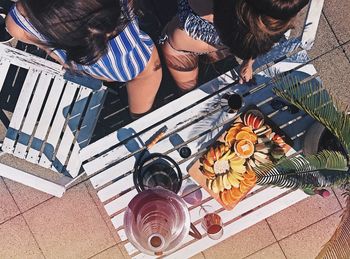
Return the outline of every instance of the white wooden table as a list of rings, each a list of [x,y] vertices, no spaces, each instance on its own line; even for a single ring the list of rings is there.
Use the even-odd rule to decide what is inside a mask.
[[[151,256],[141,254],[131,243],[127,242],[123,224],[123,217],[125,209],[129,202],[137,193],[133,183],[132,175],[135,162],[146,141],[161,128],[166,125],[168,129],[164,138],[153,147],[150,152],[157,152],[169,155],[179,164],[185,179],[183,186],[192,181],[187,170],[192,161],[204,152],[206,148],[225,125],[233,120],[233,115],[224,113],[216,104],[224,92],[235,90],[244,95],[244,105],[255,104],[277,124],[294,141],[296,150],[300,148],[300,139],[313,120],[301,112],[294,114],[284,111],[274,111],[268,103],[275,97],[271,89],[271,79],[278,73],[287,72],[285,74],[298,75],[300,79],[309,80],[318,80],[316,72],[312,65],[306,64],[307,56],[305,51],[296,51],[298,43],[291,47],[283,46],[273,54],[262,60],[256,60],[257,65],[265,64],[256,76],[257,86],[236,85],[237,79],[235,72],[229,72],[205,84],[193,91],[107,136],[89,145],[80,151],[80,157],[84,162],[83,166],[108,214],[121,240],[125,241],[125,247],[130,256],[134,258],[150,258]],[[196,254],[280,211],[307,197],[302,191],[291,191],[287,189],[271,188],[256,186],[247,197],[243,200],[231,211],[226,211],[204,191],[202,203],[209,204],[215,208],[222,218],[225,226],[223,237],[219,240],[211,240],[205,234],[201,240],[194,240],[190,235],[185,239],[181,248],[167,257],[172,258],[187,258]],[[199,207],[188,205],[192,221],[203,235],[203,230],[200,226]],[[176,149],[184,145],[190,147],[192,151],[191,157],[183,160]],[[169,139],[175,134],[179,134],[185,143],[174,147]],[[295,54],[288,57],[284,55],[291,52]]]

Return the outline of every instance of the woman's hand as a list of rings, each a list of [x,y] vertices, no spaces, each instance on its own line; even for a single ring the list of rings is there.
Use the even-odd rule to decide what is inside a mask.
[[[239,77],[240,75],[239,83],[242,84],[248,82],[252,79],[253,75],[253,65],[254,61],[251,57],[250,59],[246,60],[243,61],[240,68]]]

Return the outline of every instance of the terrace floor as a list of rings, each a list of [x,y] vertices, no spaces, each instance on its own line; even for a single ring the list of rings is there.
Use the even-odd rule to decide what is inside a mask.
[[[50,196],[9,180],[0,178],[0,258],[49,258],[99,258],[103,259],[112,258],[128,258],[127,254],[118,238],[110,221],[96,195],[95,191],[88,181],[82,183],[72,188],[60,199]],[[325,199],[317,195],[304,200],[290,207],[222,242],[218,245],[202,252],[192,258],[265,258],[269,259],[288,258],[299,258],[306,259],[315,257],[323,244],[328,240],[338,224],[342,210],[345,204],[340,191],[332,189],[331,196]],[[350,8],[350,2],[339,0],[326,0],[315,44],[309,54],[324,84],[341,101],[346,104],[350,104],[350,26],[350,17],[347,12]],[[0,162],[7,163],[19,168],[34,171],[43,170],[5,155],[0,158]],[[164,90],[164,96],[169,96],[169,100],[177,96],[169,94],[174,88]],[[1,124],[0,131],[1,137],[4,136],[5,127]],[[127,118],[118,125],[128,122]]]

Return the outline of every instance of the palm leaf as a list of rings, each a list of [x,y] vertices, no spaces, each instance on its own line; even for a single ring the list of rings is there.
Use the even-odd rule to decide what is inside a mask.
[[[340,104],[331,96],[328,93],[324,87],[320,83],[316,84],[311,81],[304,83],[301,87],[299,78],[292,78],[284,76],[276,81],[273,90],[277,96],[283,98],[308,114],[316,120],[322,123],[333,135],[337,137],[340,142],[344,147],[349,157],[350,151],[350,114],[347,112],[349,107],[342,109]]]
[[[330,239],[324,246],[316,258],[317,259],[346,259],[350,258],[350,194],[349,190],[347,193],[347,205],[343,213],[341,221],[332,237]]]
[[[306,157],[298,156],[299,157],[281,159],[277,164],[270,163],[264,164],[254,169],[257,176],[257,183],[260,185],[269,185],[278,186],[284,188],[311,188],[337,186],[347,185],[350,179],[350,174],[346,158],[339,152],[330,151],[324,150],[315,155],[311,155]]]

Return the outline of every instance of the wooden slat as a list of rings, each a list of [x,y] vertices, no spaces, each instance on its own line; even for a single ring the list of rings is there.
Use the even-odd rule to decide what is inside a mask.
[[[137,190],[135,189],[133,189],[129,191],[111,202],[106,205],[105,204],[105,209],[108,215],[113,215],[111,214],[115,213],[120,210],[125,209],[125,208],[134,196],[137,195]]]
[[[24,159],[26,156],[29,142],[33,134],[35,125],[36,125],[39,114],[43,106],[43,103],[52,78],[51,75],[41,73],[38,81],[37,86],[34,92],[34,95],[29,105],[29,109],[26,116],[17,141],[14,153],[14,155],[20,158]]]
[[[57,151],[55,161],[54,159],[53,165],[57,171],[62,172],[63,169],[72,145],[75,139],[75,134],[78,128],[81,119],[82,113],[88,101],[88,98],[91,92],[90,88],[81,87],[77,98],[74,103],[72,111],[63,135],[61,142]],[[75,172],[72,174],[77,175],[77,173]]]
[[[0,59],[0,92],[2,88],[8,72],[10,65],[10,61],[6,59]]]
[[[76,139],[73,150],[69,158],[67,166],[67,170],[72,177],[76,177],[79,172],[82,163],[79,154],[81,148],[86,146],[89,142],[96,124],[99,115],[105,99],[107,93],[106,88],[98,91],[93,92],[87,111],[84,116],[81,128]]]
[[[54,156],[55,149],[59,140],[60,136],[66,120],[66,114],[63,113],[65,108],[66,109],[69,107],[74,97],[74,95],[78,87],[76,84],[68,82],[66,86],[58,108],[46,142],[44,145],[44,149],[41,157],[38,164],[46,168],[50,168],[52,164],[52,160]]]
[[[12,153],[14,150],[14,145],[24,117],[27,107],[29,101],[33,90],[36,84],[39,75],[39,71],[31,69],[29,70],[26,78],[21,92],[18,99],[17,104],[21,104],[16,106],[13,115],[11,119],[9,127],[6,134],[2,148],[2,150],[8,153]]]
[[[49,181],[40,177],[32,175],[28,173],[14,168],[0,163],[0,174],[1,176],[6,178],[23,184],[52,195],[58,197],[62,197],[65,191],[64,187],[58,184]]]
[[[30,69],[34,68],[41,71],[41,72],[45,72],[49,73],[53,75],[64,75],[65,72],[60,64],[47,60],[31,54],[27,52],[19,50],[15,48],[8,46],[4,44],[0,44],[0,57],[9,60],[12,64],[23,68]]]
[[[301,43],[299,39],[291,39],[284,42],[280,43],[279,43],[275,46],[269,52],[264,55],[258,56],[255,60],[253,65],[253,69],[259,72],[266,69],[279,62],[287,57],[294,55],[296,51],[298,51]]]
[[[316,33],[318,28],[319,21],[322,13],[322,9],[324,4],[324,0],[312,0],[309,6],[308,12],[305,23],[304,28],[301,39],[302,47],[306,50],[310,50],[312,47],[314,43],[316,37]]]
[[[32,143],[27,156],[27,160],[33,163],[38,163],[40,154],[41,148],[45,140],[47,134],[49,130],[50,123],[54,114],[56,108],[58,104],[64,86],[66,82],[62,77],[58,76],[54,79],[54,81],[50,91],[47,101],[34,136]]]

